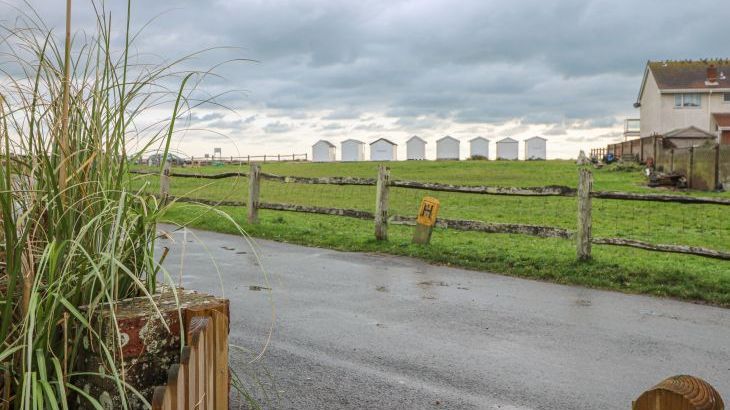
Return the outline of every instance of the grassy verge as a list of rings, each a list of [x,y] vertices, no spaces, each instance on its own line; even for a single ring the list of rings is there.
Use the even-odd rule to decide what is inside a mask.
[[[431,246],[421,247],[410,244],[412,228],[394,225],[390,228],[391,240],[383,244],[373,240],[373,223],[345,218],[270,211],[261,211],[261,225],[251,226],[245,225],[245,209],[225,208],[253,236],[300,244],[352,251],[381,252],[422,258],[431,262],[555,282],[700,301],[726,306],[730,305],[730,263],[703,258],[604,246],[594,246],[594,261],[586,264],[576,263],[574,242],[566,240],[439,230],[435,232]],[[723,250],[730,250],[730,223],[723,216],[727,210],[722,207],[621,201],[595,200],[594,205],[594,231],[596,236],[615,236],[645,240],[656,243],[689,244]],[[528,223],[575,229],[576,207],[575,198],[527,198],[457,194],[399,189],[392,189],[391,194],[391,210],[393,214],[414,215],[421,197],[432,194],[442,201],[442,217],[472,219],[494,222]],[[567,161],[520,162],[399,162],[390,164],[393,178],[474,185],[481,184],[508,186],[575,185],[577,178],[576,166]],[[368,187],[315,186],[267,182],[262,184],[262,200],[372,210],[374,203],[374,188]],[[173,194],[212,199],[244,200],[247,187],[246,178],[210,181],[177,178],[172,183]],[[371,163],[319,164],[318,163],[265,164],[264,171],[285,175],[373,177],[377,164]],[[211,213],[193,206],[177,204],[166,215],[172,221],[210,230],[234,233],[229,223]],[[595,190],[653,191],[643,186],[643,179],[638,172],[618,172],[598,169],[595,173]],[[207,167],[184,171],[215,173],[235,167]],[[139,178],[137,182],[147,181],[150,189],[157,189],[156,178]],[[728,194],[689,192],[678,194],[711,196]]]

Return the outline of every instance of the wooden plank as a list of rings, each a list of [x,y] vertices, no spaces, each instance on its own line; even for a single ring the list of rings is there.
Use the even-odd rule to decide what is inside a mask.
[[[260,203],[258,208],[264,209],[284,211],[299,212],[319,214],[350,217],[355,218],[369,220],[373,220],[376,214],[370,212],[352,209],[321,207],[279,203]]]
[[[672,253],[686,254],[711,258],[725,260],[730,260],[730,253],[701,247],[681,245],[653,244],[637,240],[618,238],[593,238],[592,242],[595,244],[620,246],[631,247],[647,250],[654,251]]]
[[[184,173],[170,172],[168,176],[175,177],[184,178],[207,179],[220,179],[236,177],[247,177],[249,173],[239,172],[228,172],[216,174],[198,174]],[[157,173],[149,171],[137,170],[130,170],[129,172],[132,174],[147,175],[157,175]]]
[[[481,221],[467,220],[447,219],[439,218],[436,222],[436,227],[447,229],[452,229],[466,231],[473,231],[489,233],[520,234],[546,238],[552,237],[557,238],[570,239],[575,237],[574,233],[566,229],[554,227],[522,224],[490,223]],[[416,225],[416,218],[412,217],[394,216],[389,219],[389,223],[396,225]]]
[[[374,218],[375,222],[375,236],[376,240],[383,241],[388,239],[388,232],[387,228],[389,200],[389,191],[390,175],[389,168],[381,164],[378,171],[378,178],[376,188],[376,210]]]
[[[591,260],[592,212],[591,194],[592,186],[592,175],[590,171],[586,169],[579,169],[578,197],[578,210],[576,240],[577,258],[582,261]]]
[[[215,358],[215,336],[214,321],[209,317],[209,324],[204,332],[205,338],[205,353],[206,351],[205,373],[204,377],[205,383],[205,400],[207,409],[211,410],[215,409],[215,394],[216,390],[215,381],[215,367],[216,363]]]
[[[154,391],[151,403],[152,410],[164,410],[164,402],[167,390],[167,386],[157,386]]]
[[[522,196],[576,196],[576,190],[570,187],[562,186],[528,187],[527,188],[513,187],[477,186],[465,186],[436,183],[396,180],[392,180],[389,185],[393,187],[428,190],[437,191],[480,194],[497,195]]]
[[[179,376],[179,382],[184,386],[180,391],[183,400],[179,402],[183,404],[181,408],[187,409],[190,408],[190,398],[192,394],[190,390],[190,377],[191,355],[191,349],[189,346],[185,346],[181,351],[181,358],[180,365],[182,369]]]
[[[726,205],[730,205],[730,199],[726,198],[698,197],[674,195],[654,194],[649,194],[622,192],[599,191],[591,192],[591,197],[595,198],[604,199],[643,201],[666,202],[689,204],[705,204]]]
[[[216,346],[215,359],[216,363],[215,368],[215,375],[216,397],[215,405],[216,410],[227,410],[229,406],[229,374],[228,351],[228,343],[229,321],[228,316],[216,311],[213,316],[215,335],[215,348]]]
[[[247,216],[249,224],[257,224],[259,220],[258,215],[258,206],[260,194],[260,165],[251,163],[249,175],[249,188]]]
[[[287,176],[283,176],[267,173],[261,173],[261,177],[268,180],[284,183],[315,184],[338,185],[349,185],[372,186],[376,186],[377,180],[369,178],[343,177],[307,177]]]
[[[182,403],[179,399],[179,392],[183,387],[182,385],[178,384],[181,368],[179,364],[174,364],[168,369],[167,392],[170,399],[170,408],[175,409],[182,408]]]

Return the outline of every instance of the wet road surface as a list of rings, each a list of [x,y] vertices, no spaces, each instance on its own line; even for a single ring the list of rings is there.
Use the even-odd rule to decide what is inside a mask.
[[[176,282],[183,265],[182,286],[231,298],[231,343],[246,350],[232,350],[232,368],[247,382],[250,392],[265,409],[628,409],[635,397],[664,378],[676,374],[691,374],[704,378],[726,398],[730,397],[730,310],[668,300],[550,284],[428,264],[415,259],[383,255],[348,253],[256,240],[260,261],[243,237],[190,230],[173,232],[171,240],[160,240],[160,245],[172,248],[165,265]],[[260,360],[250,363],[265,346],[266,351]]]

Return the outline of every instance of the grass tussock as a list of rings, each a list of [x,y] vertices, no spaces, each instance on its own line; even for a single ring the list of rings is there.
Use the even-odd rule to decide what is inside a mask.
[[[129,153],[130,141],[136,141],[135,152],[140,153],[151,147],[168,152],[176,121],[194,105],[189,92],[209,73],[181,72],[175,67],[186,58],[148,65],[129,53],[139,33],[129,32],[131,3],[126,3],[127,19],[116,32],[103,2],[91,2],[96,14],[96,32],[65,37],[56,35],[31,8],[17,9],[19,17],[12,26],[2,27],[3,71],[0,76],[0,263],[0,408],[30,409],[69,408],[68,399],[72,394],[100,409],[99,402],[74,383],[78,349],[83,339],[91,342],[105,364],[106,377],[112,377],[122,398],[121,407],[129,408],[128,394],[135,395],[122,381],[118,358],[121,341],[114,321],[104,324],[111,338],[102,341],[100,330],[90,325],[96,311],[108,308],[120,299],[153,294],[163,270],[153,254],[156,233],[155,225],[166,208],[141,186],[132,187],[127,167],[139,154]],[[141,117],[150,110],[165,119],[151,122]]]

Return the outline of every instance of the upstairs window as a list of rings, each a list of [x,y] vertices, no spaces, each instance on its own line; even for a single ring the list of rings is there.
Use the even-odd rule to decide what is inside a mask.
[[[686,93],[684,94],[675,94],[675,108],[696,108],[701,106],[701,95],[698,93]],[[727,93],[724,97],[727,98]]]

